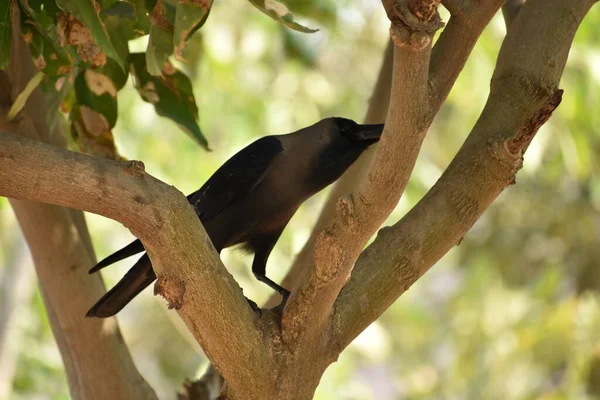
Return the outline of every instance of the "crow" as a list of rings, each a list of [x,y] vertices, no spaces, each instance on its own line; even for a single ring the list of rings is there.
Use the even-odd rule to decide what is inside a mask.
[[[268,257],[285,227],[300,205],[310,197],[338,179],[366,148],[378,141],[383,130],[383,124],[373,125],[360,125],[349,119],[334,117],[322,120],[310,126],[289,134],[265,136],[255,141],[240,151],[223,164],[199,190],[187,196],[217,251],[240,244],[246,249],[254,253],[252,272],[259,281],[263,282],[282,295],[284,304],[290,292],[266,277],[266,265]],[[138,294],[156,279],[149,257],[146,252],[116,285],[109,291],[88,311],[87,316],[104,318],[116,314]],[[88,272],[93,273],[115,262],[145,250],[140,240],[135,241],[102,260]]]

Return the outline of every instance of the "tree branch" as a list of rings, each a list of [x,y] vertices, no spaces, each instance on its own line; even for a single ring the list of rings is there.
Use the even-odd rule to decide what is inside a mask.
[[[430,95],[431,103],[431,120],[435,115],[457,78],[481,33],[502,3],[502,0],[486,0],[472,4],[470,0],[446,0],[442,2],[453,16],[433,49],[430,69],[432,88]],[[313,254],[316,238],[333,217],[338,199],[349,194],[358,187],[368,173],[377,148],[376,144],[368,149],[363,154],[335,184],[327,199],[317,222],[313,228],[311,235],[283,281],[284,287],[292,287],[297,282]],[[393,46],[389,43],[365,119],[365,123],[383,123],[388,109],[391,84]],[[398,18],[394,10],[395,0],[382,0],[383,5],[390,20],[397,22]],[[274,306],[279,296],[274,294],[267,302],[267,306]]]
[[[141,162],[115,162],[68,151],[0,131],[0,174],[5,178],[0,181],[0,194],[11,198],[45,202],[93,212],[121,222],[142,240],[150,256],[159,281],[158,286],[172,306],[176,308],[190,330],[224,377],[233,385],[250,380],[258,373],[265,372],[262,339],[255,325],[256,318],[249,307],[238,286],[222,264],[191,206],[180,192],[145,173]]]
[[[348,195],[366,178],[377,149],[377,145],[373,145],[362,153],[361,155],[333,186],[324,204],[318,219],[312,230],[311,235],[298,255],[283,281],[281,286],[288,287],[293,287],[298,280],[302,272],[312,256],[317,236],[331,220],[335,212],[335,205],[340,198]],[[378,77],[371,96],[364,120],[364,124],[377,124],[384,123],[388,109],[391,86],[394,46],[390,39],[385,50]],[[280,296],[274,294],[266,304],[266,307],[275,307]]]
[[[538,129],[548,118],[561,99],[562,91],[557,88],[574,35],[580,22],[595,1],[591,0],[528,0],[502,46],[491,86],[490,96],[481,116],[462,148],[440,179],[421,201],[400,221],[391,227],[382,229],[373,244],[366,249],[358,260],[351,278],[340,294],[335,305],[334,334],[337,338],[337,353],[345,347],[451,248],[457,243],[492,202],[514,179],[522,161],[522,155]]]
[[[86,270],[92,265],[95,258],[82,212],[77,210],[66,210],[48,205],[12,200],[11,204],[33,256],[39,284],[51,327],[65,366],[70,391],[72,399],[156,399],[153,391],[140,375],[135,366],[113,318],[107,326],[102,321],[84,320],[85,309],[105,292],[100,277],[89,277]],[[20,93],[37,71],[21,34],[19,8],[15,6],[12,10],[12,27],[11,60],[5,72],[0,73],[0,96],[3,100],[0,106],[0,126],[13,100]],[[64,145],[63,137],[58,130],[49,130],[46,118],[45,99],[40,90],[36,89],[32,92],[23,109],[22,123],[16,124],[15,128],[28,127],[18,133],[59,146]]]
[[[447,1],[443,2],[451,13],[451,17],[432,50],[430,69],[430,83],[431,89],[430,104],[433,114],[436,114],[448,95],[465,64],[483,30],[504,2],[504,0],[487,0],[475,1],[471,0],[459,1]]]
[[[407,2],[396,3],[395,9],[398,19],[390,30],[391,38],[395,45],[392,88],[388,113],[384,130],[369,178],[363,181],[357,192],[339,201],[336,208],[336,216],[317,237],[314,254],[309,263],[309,268],[289,300],[282,319],[282,334],[285,342],[293,349],[310,340],[313,335],[321,335],[330,314],[332,305],[345,282],[360,251],[367,241],[394,208],[403,192],[415,162],[428,126],[424,124],[429,111],[427,105],[427,74],[433,34],[439,26],[439,16],[429,21],[420,20],[409,11]]]

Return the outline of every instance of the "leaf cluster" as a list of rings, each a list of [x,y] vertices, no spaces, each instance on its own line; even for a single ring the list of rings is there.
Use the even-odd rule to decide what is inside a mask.
[[[36,66],[44,75],[39,83],[49,103],[48,117],[51,127],[58,123],[58,109],[68,114],[71,145],[80,151],[114,159],[120,158],[116,150],[112,131],[118,119],[117,94],[131,74],[135,87],[143,100],[152,104],[158,114],[171,120],[205,149],[209,149],[207,140],[198,123],[198,109],[189,77],[170,62],[173,58],[180,62],[185,62],[183,51],[192,37],[206,22],[213,4],[213,0],[10,0],[0,3],[0,70],[8,66],[14,33],[20,34],[28,46]],[[259,10],[290,29],[305,33],[317,31],[298,24],[286,6],[273,0],[258,1],[248,0]],[[129,41],[146,36],[147,40],[146,52],[130,53]],[[12,13],[20,13],[20,26],[11,26]]]

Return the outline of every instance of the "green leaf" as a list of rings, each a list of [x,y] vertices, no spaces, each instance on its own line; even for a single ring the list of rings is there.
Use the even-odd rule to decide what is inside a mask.
[[[99,70],[87,68],[78,74],[75,80],[74,87],[78,106],[88,106],[92,110],[102,115],[106,119],[109,129],[113,128],[116,122],[118,114],[117,101],[116,96],[117,90],[115,83],[106,75]]]
[[[40,29],[40,31],[53,40],[57,41],[58,39],[56,32],[56,26],[55,19],[57,14],[60,10],[54,0],[19,0],[21,7]]]
[[[42,26],[37,17],[43,15],[38,13],[33,9],[22,3],[19,3],[21,14],[21,33],[30,50],[37,68],[46,74],[53,77],[69,73],[73,67],[71,58],[65,49],[57,44],[56,26],[51,23]],[[44,23],[48,23],[47,19],[41,18]]]
[[[173,53],[173,33],[154,25],[150,29],[150,33],[148,47],[146,53],[146,60],[148,71],[155,76],[160,76],[164,66],[168,61],[168,57]]]
[[[81,152],[94,155],[100,157],[118,160],[122,159],[116,149],[112,132],[104,115],[94,110],[87,106],[75,104],[69,115],[70,119],[71,135],[74,143]]]
[[[77,54],[72,46],[63,46],[64,37],[60,37],[57,26],[57,15],[62,12],[54,0],[19,0],[19,7],[21,11],[21,30],[25,40],[28,44],[38,68],[48,75],[48,79],[55,80],[59,76],[69,73],[73,69],[73,64],[77,59]]]
[[[74,82],[75,102],[70,109],[69,116],[72,137],[79,151],[97,156],[114,159],[121,159],[115,147],[112,129],[115,125],[118,117],[117,92],[119,86],[123,85],[123,72],[113,59],[107,59],[105,66],[101,68],[86,68],[78,74]],[[122,72],[118,77],[121,81],[116,81],[108,74],[115,71]]]
[[[149,10],[154,10],[155,7],[158,0],[135,0],[139,2],[144,2],[146,10],[151,11]]]
[[[119,56],[122,60],[126,60],[129,54],[128,41],[133,39],[137,36],[135,30],[137,19],[134,5],[125,1],[121,1],[114,4],[110,7],[102,11],[101,15],[103,23],[106,27],[107,31],[111,32],[112,38],[112,42]]]
[[[206,21],[210,12],[213,0],[179,0],[177,4],[176,11],[174,29],[174,52],[175,56],[178,60],[182,60],[183,58],[181,53],[188,40]]]
[[[176,9],[179,0],[161,0],[164,9],[165,15],[168,21],[171,25],[173,27],[175,23]]]
[[[152,14],[149,41],[146,53],[146,65],[151,75],[157,76],[161,75],[163,68],[168,61],[168,57],[173,53],[173,24],[169,20],[169,11],[170,5],[162,0],[158,0],[153,10]]]
[[[125,68],[123,60],[120,57],[113,45],[109,37],[105,27],[97,11],[93,0],[57,0],[57,4],[61,9],[70,14],[76,19],[86,25],[89,29],[97,45],[101,47],[108,57],[115,59],[121,68]]]
[[[0,70],[4,69],[8,64],[10,60],[11,40],[12,33],[11,20],[11,10],[12,0],[5,0],[0,3]]]
[[[172,120],[203,147],[209,151],[208,144],[197,123],[198,111],[189,78],[181,72],[177,70],[168,62],[161,76],[152,76],[148,71],[146,65],[146,56],[142,53],[130,54],[131,73],[134,80],[134,85],[144,100],[153,104],[157,113]]]
[[[129,73],[128,67],[124,72],[118,65],[115,60],[109,58],[104,66],[96,70],[101,72],[105,75],[109,77],[115,86],[117,91],[124,87],[127,80]]]
[[[278,21],[289,28],[304,33],[313,33],[318,31],[318,29],[314,29],[308,28],[295,22],[293,15],[286,6],[274,0],[249,0],[253,5],[261,11],[269,16],[273,19]]]
[[[119,0],[95,0],[100,3],[102,10],[108,9],[117,3],[121,1]]]
[[[128,0],[128,2],[134,5],[136,19],[136,23],[134,27],[134,30],[137,36],[143,36],[149,34],[150,26],[150,14],[148,10],[152,10],[154,5],[149,8],[146,0]]]

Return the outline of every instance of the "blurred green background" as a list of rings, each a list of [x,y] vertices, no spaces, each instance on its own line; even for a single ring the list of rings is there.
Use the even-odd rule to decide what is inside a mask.
[[[600,7],[596,6],[580,27],[560,86],[566,91],[561,105],[530,146],[517,184],[507,189],[458,245],[359,337],[326,372],[317,391],[315,399],[545,399],[600,399],[600,161]],[[114,133],[120,154],[127,158],[143,160],[149,173],[189,194],[200,186],[227,158],[256,138],[266,134],[290,132],[325,117],[337,115],[362,120],[381,60],[389,26],[379,1],[305,1],[286,1],[302,23],[322,30],[312,35],[291,32],[242,1],[216,1],[208,21],[184,52],[190,64],[178,64],[192,78],[200,112],[200,124],[214,151],[207,153],[169,121],[156,115],[151,104],[142,102],[130,83],[119,94],[119,120]],[[0,197],[0,307],[17,304],[10,321],[0,314],[0,339],[5,339],[0,366],[0,399],[69,399],[68,390],[61,360],[48,324],[28,252],[7,200]],[[398,220],[438,178],[468,134],[484,104],[498,51],[505,33],[504,22],[499,14],[484,32],[447,101],[430,130],[407,191],[389,222]],[[119,321],[138,368],[162,399],[174,399],[185,377],[197,377],[208,363],[176,314],[148,289],[119,314]],[[308,236],[325,197],[323,193],[307,201],[288,226],[269,260],[268,275],[279,281]],[[129,242],[133,236],[120,224],[95,215],[86,215],[99,259]],[[227,249],[221,256],[248,296],[261,303],[271,292],[252,278],[250,270],[251,256]],[[111,287],[131,265],[131,259],[105,271],[105,282]],[[130,43],[132,50],[144,51],[143,39]]]

